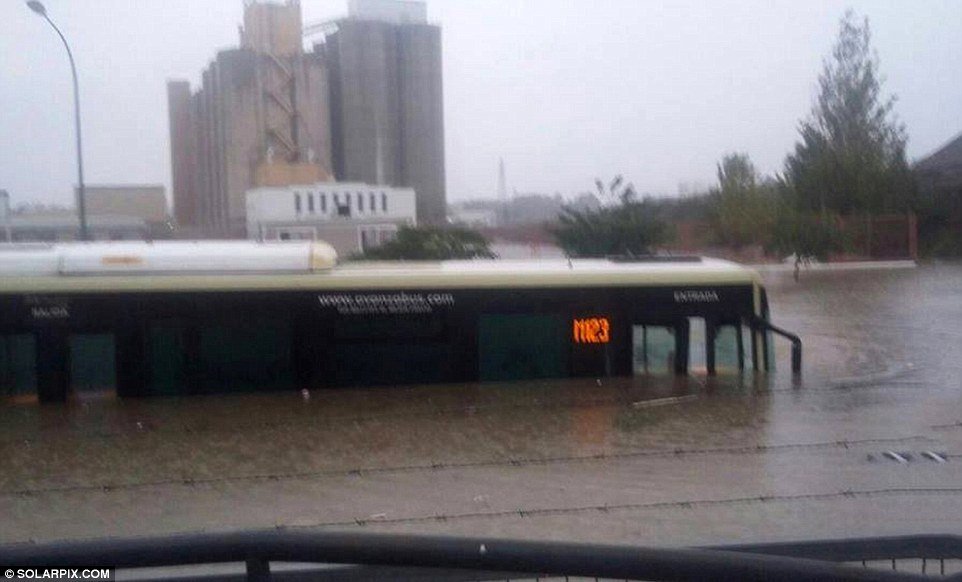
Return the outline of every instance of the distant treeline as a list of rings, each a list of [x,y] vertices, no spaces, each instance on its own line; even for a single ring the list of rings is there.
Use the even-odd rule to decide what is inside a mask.
[[[922,188],[906,159],[907,131],[894,113],[895,97],[882,95],[878,58],[871,46],[871,34],[867,18],[859,21],[850,10],[841,19],[836,43],[818,79],[818,90],[811,114],[799,122],[799,138],[779,174],[762,177],[746,153],[728,153],[717,164],[718,185],[703,194],[674,199],[641,197],[619,175],[608,185],[596,179],[597,194],[604,203],[599,209],[566,208],[553,231],[560,245],[570,254],[592,256],[617,253],[642,255],[670,242],[673,234],[669,222],[704,220],[711,231],[710,243],[737,249],[748,246],[758,247],[775,256],[794,256],[797,262],[871,250],[873,233],[860,232],[879,222],[872,217],[918,214],[920,252],[935,255],[962,256],[962,204],[959,183]]]

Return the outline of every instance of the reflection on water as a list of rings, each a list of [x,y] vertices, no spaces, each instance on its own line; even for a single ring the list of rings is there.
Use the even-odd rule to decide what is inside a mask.
[[[788,344],[779,344],[776,352],[782,372],[772,376],[646,377],[325,391],[185,398],[87,401],[45,406],[6,405],[0,409],[0,541],[255,527],[365,527],[375,529],[658,543],[708,543],[746,535],[753,539],[857,533],[940,531],[961,523],[937,521],[959,513],[961,495],[950,492],[962,475],[953,463],[894,468],[866,460],[873,450],[927,448],[962,453],[962,429],[951,429],[962,417],[959,377],[962,370],[962,267],[939,266],[895,271],[806,273],[798,284],[788,274],[767,276],[775,323],[799,333],[805,343],[804,379],[798,384],[788,374]],[[865,496],[892,489],[901,492],[881,508]],[[945,493],[935,500],[903,492],[914,487]],[[737,512],[731,504],[746,497],[757,501]]]

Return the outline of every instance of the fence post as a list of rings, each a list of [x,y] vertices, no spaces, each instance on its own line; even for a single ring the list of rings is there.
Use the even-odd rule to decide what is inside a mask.
[[[915,213],[910,210],[907,215],[908,243],[909,256],[914,261],[918,261],[918,238],[917,217]]]
[[[865,231],[865,250],[868,260],[870,260],[874,257],[873,248],[873,226],[874,216],[867,212],[864,217]]]
[[[269,582],[271,578],[270,566],[268,560],[258,557],[249,557],[246,561],[246,578],[248,582]]]

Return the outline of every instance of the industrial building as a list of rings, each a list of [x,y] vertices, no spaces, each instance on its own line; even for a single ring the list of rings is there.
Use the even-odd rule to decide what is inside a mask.
[[[240,47],[219,52],[202,76],[202,85],[194,94],[185,80],[168,82],[174,211],[179,226],[216,236],[245,236],[245,192],[252,187],[331,179],[327,70],[322,52],[303,51],[300,4],[290,1],[285,4],[249,2],[245,5],[244,24],[240,33]]]
[[[959,134],[939,149],[915,163],[913,167],[921,189],[926,194],[939,191],[951,192],[962,201],[962,134]]]
[[[393,237],[400,226],[408,225],[413,226],[417,223],[415,191],[409,188],[396,188],[359,183],[337,182],[321,182],[315,184],[284,187],[265,187],[253,189],[247,193],[247,230],[249,238],[257,240],[322,240],[332,245],[340,255],[346,257],[380,245]]]
[[[419,221],[443,223],[445,210],[440,28],[427,22],[424,3],[393,0],[351,0],[348,16],[308,30],[320,33],[323,41],[305,52],[300,3],[296,0],[276,3],[247,0],[238,48],[221,51],[203,74],[201,86],[194,92],[187,81],[174,80],[168,83],[174,216],[184,235],[242,237],[248,235],[245,193],[251,189],[342,181],[415,190]]]
[[[85,190],[85,208],[89,235],[92,240],[146,240],[170,238],[172,234],[170,227],[164,185],[86,185]],[[0,240],[11,242],[49,242],[78,240],[80,222],[76,207],[36,207],[22,206],[16,210],[11,208],[11,201],[8,192],[0,190]]]
[[[126,184],[122,185],[86,185],[84,193],[86,213],[93,216],[104,215],[112,215],[134,217],[142,220],[147,223],[165,223],[169,217],[164,186],[159,184]],[[75,187],[75,196],[80,196],[78,191]]]
[[[410,187],[417,192],[419,221],[441,225],[446,215],[441,39],[440,27],[428,24],[424,3],[389,0],[350,0],[348,18],[335,21],[325,39],[330,75],[334,171],[338,179]]]

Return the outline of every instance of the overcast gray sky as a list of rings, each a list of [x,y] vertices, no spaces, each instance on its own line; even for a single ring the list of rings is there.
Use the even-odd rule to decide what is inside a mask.
[[[447,179],[449,200],[495,195],[498,157],[505,158],[509,186],[521,192],[574,193],[590,188],[594,178],[622,173],[644,192],[676,194],[680,183],[708,186],[714,181],[715,162],[727,151],[747,151],[763,172],[777,172],[796,138],[796,124],[810,109],[818,73],[834,39],[838,20],[848,6],[870,18],[888,92],[899,95],[896,110],[908,129],[910,158],[923,156],[962,131],[962,0],[884,1],[755,1],[751,2],[603,0],[429,0],[429,18],[443,27]],[[45,0],[49,12],[70,40],[80,69],[87,183],[163,183],[169,187],[170,171],[165,82],[172,77],[196,80],[217,49],[236,45],[243,0]],[[0,0],[0,188],[9,190],[15,204],[26,201],[68,203],[75,174],[69,65],[53,31],[18,0]],[[301,0],[306,23],[346,14],[346,0]]]

